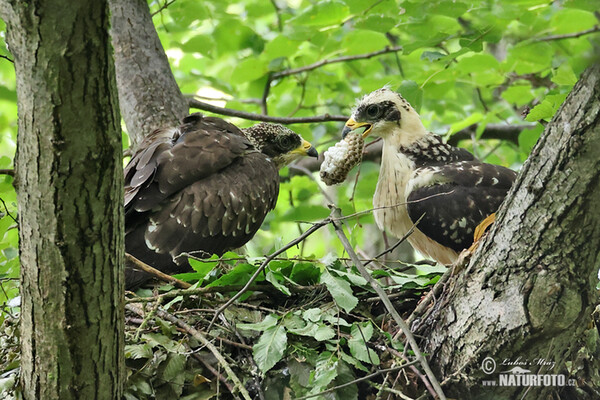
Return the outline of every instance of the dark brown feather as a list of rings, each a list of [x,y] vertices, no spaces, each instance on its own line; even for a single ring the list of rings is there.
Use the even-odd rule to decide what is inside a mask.
[[[516,177],[516,173],[510,169],[495,165],[487,164],[476,161],[464,161],[456,163],[420,168],[416,170],[415,175],[425,176],[433,171],[429,182],[438,182],[433,184],[424,184],[413,189],[407,196],[407,209],[411,220],[416,221],[423,216],[418,227],[424,234],[439,243],[459,252],[471,245],[475,228],[488,216],[497,211],[509,190]]]
[[[268,212],[274,208],[279,190],[279,176],[276,166],[269,158],[255,149],[238,128],[218,118],[203,117],[197,114],[186,118],[183,125],[177,129],[156,131],[146,139],[125,169],[126,251],[150,265],[166,273],[173,273],[189,270],[189,265],[186,257],[178,257],[181,253],[202,251],[208,254],[219,254],[244,245],[256,233]],[[147,274],[128,268],[126,272],[126,286],[131,289],[149,278]]]

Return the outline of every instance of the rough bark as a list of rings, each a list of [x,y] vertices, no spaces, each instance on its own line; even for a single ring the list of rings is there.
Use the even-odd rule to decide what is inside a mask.
[[[111,0],[110,4],[112,19],[111,35],[115,52],[115,62],[120,107],[130,138],[133,149],[147,135],[160,127],[177,125],[188,112],[187,100],[183,96],[171,72],[167,57],[164,51],[152,21],[146,0]]]
[[[437,301],[430,315],[421,325],[420,333],[427,337],[424,350],[431,355],[431,364],[437,368],[438,377],[444,380],[446,394],[460,399],[479,398],[516,399],[527,393],[527,398],[546,398],[551,395],[566,398],[598,398],[598,354],[589,356],[586,351],[594,352],[597,331],[592,322],[592,313],[598,302],[596,287],[600,258],[600,209],[597,205],[600,195],[600,65],[595,65],[585,72],[536,145],[507,198],[489,235],[473,256],[466,270],[452,277],[447,285],[443,297]],[[482,380],[499,380],[499,372],[510,370],[515,366],[530,370],[532,374],[563,374],[578,387],[541,386],[485,387]],[[495,372],[488,375],[482,371],[492,366],[491,358],[496,364]],[[538,366],[541,359],[556,365]]]
[[[8,42],[15,59],[19,117],[15,184],[18,195],[21,273],[21,376],[24,399],[121,399],[124,368],[123,347],[123,215],[121,138],[112,53],[108,31],[110,21],[107,1],[90,0],[73,2],[68,0],[30,1],[11,0],[0,3],[0,11],[8,26]]]

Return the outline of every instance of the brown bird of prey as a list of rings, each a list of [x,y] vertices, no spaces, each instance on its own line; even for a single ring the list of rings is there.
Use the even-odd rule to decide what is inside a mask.
[[[380,172],[373,202],[375,208],[374,215],[378,227],[401,239],[422,216],[415,230],[408,238],[409,243],[419,252],[443,264],[452,264],[457,258],[459,253],[473,244],[476,228],[484,222],[489,223],[505,197],[516,177],[516,172],[504,167],[480,162],[467,150],[444,143],[440,137],[426,130],[417,113],[403,97],[388,88],[383,88],[370,93],[359,100],[343,130],[342,137],[356,129],[363,128],[362,137],[372,134],[383,138],[383,148]]]
[[[197,113],[187,116],[177,128],[157,130],[145,139],[125,169],[125,198],[126,252],[168,275],[191,270],[187,258],[182,252],[205,256],[215,254],[220,255],[229,250],[241,247],[253,237],[269,211],[275,207],[279,189],[279,177],[278,170],[301,156],[317,156],[316,149],[299,135],[282,125],[262,123],[243,130],[221,119]],[[128,265],[126,269],[126,288],[134,288],[149,279],[149,275]]]

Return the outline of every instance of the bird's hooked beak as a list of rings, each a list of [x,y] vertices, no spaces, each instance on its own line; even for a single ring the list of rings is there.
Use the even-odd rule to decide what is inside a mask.
[[[362,127],[366,127],[362,134],[363,138],[366,138],[371,131],[372,129],[372,125],[368,123],[364,122],[357,122],[353,119],[351,118],[349,119],[348,119],[342,131],[342,138],[345,138],[348,134],[349,133],[354,130]]]
[[[308,141],[303,139],[303,141],[301,145],[297,148],[291,151],[292,154],[297,154],[303,156],[318,157],[318,153],[314,146],[309,142]]]

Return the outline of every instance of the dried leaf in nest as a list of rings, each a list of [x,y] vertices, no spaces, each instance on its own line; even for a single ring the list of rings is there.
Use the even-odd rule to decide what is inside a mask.
[[[361,133],[350,132],[346,137],[324,152],[324,162],[321,164],[320,173],[321,180],[328,186],[343,182],[346,178],[349,172],[353,167],[361,162],[364,145],[364,140]]]

